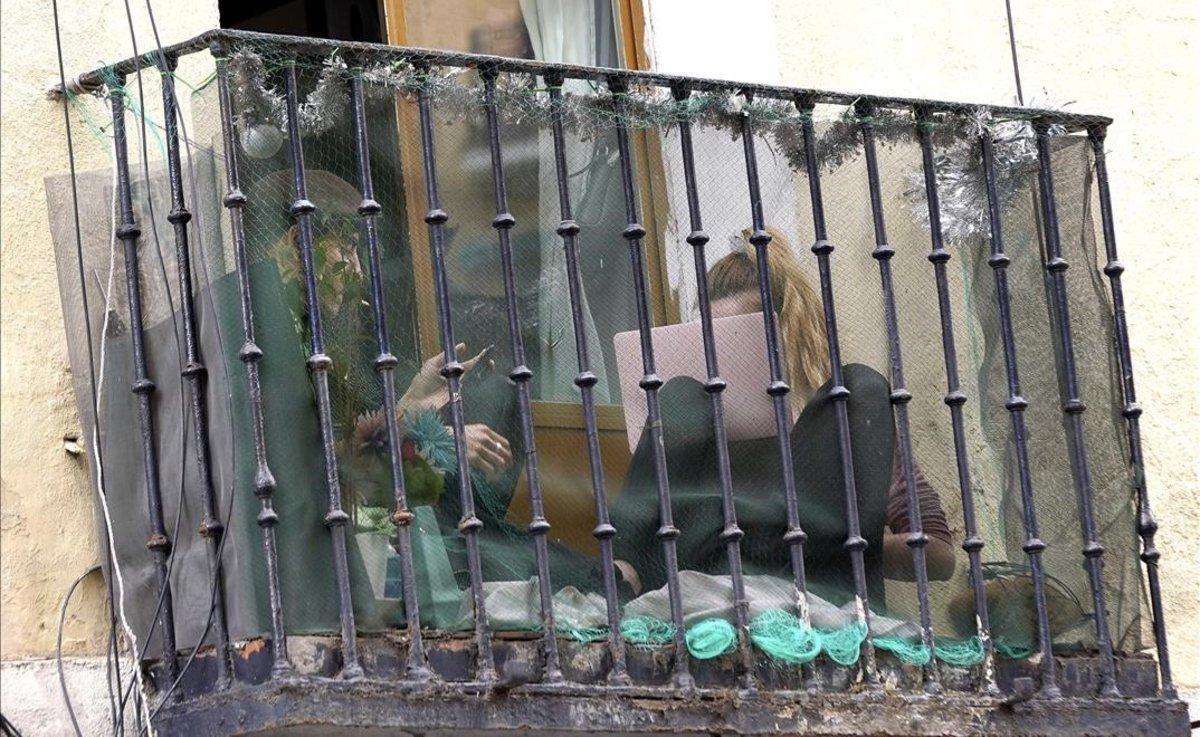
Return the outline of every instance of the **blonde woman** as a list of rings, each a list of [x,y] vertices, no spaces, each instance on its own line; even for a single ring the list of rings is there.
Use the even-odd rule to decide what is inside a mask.
[[[853,596],[850,560],[843,546],[846,536],[843,480],[822,306],[780,230],[768,227],[773,239],[767,250],[772,302],[778,321],[795,422],[790,437],[801,523],[807,535],[805,562],[810,590],[839,605]],[[874,607],[883,605],[883,578],[913,579],[911,554],[903,539],[908,528],[908,502],[895,441],[888,381],[875,370],[858,363],[843,366],[844,382],[850,393],[848,406],[861,530],[868,542],[865,557],[869,593]],[[687,376],[669,380],[661,390],[666,448],[681,568],[727,574],[726,552],[719,536],[723,523],[710,402],[700,382]],[[746,573],[790,575],[789,548],[781,542],[787,526],[778,448],[775,437],[730,442],[730,463],[739,524],[743,530],[742,553]],[[665,583],[665,570],[654,533],[659,522],[649,435],[644,434],[635,452],[625,488],[613,507],[619,573],[634,591],[655,589]],[[737,248],[712,266],[707,274],[713,318],[762,312],[755,253],[744,230]],[[950,578],[955,564],[952,538],[937,494],[918,469],[916,474],[922,526],[930,541],[926,549],[929,575],[938,581]],[[737,407],[726,404],[726,414],[737,413]]]

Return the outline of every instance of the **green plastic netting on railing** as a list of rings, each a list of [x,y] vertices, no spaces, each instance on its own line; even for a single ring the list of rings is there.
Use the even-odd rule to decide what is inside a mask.
[[[778,663],[809,664],[823,654],[837,664],[849,667],[857,662],[867,629],[855,620],[852,608],[835,606],[811,593],[808,598],[811,625],[795,614],[794,595],[790,582],[772,576],[746,576],[747,597],[750,601],[749,639],[756,649]],[[685,603],[685,643],[691,656],[704,661],[732,652],[737,644],[728,577],[685,571],[680,573],[681,583],[692,594]],[[645,593],[626,604],[620,626],[621,638],[636,648],[649,650],[672,644],[677,631],[670,621],[666,588]],[[531,580],[487,583],[485,590],[489,624],[496,630],[538,630],[539,615],[536,578]],[[566,586],[554,596],[554,612],[558,634],[583,642],[602,640],[608,636],[603,598],[596,594],[584,594]],[[914,624],[871,614],[872,644],[893,653],[904,663],[921,666],[929,662],[930,654]],[[940,661],[963,668],[983,660],[983,646],[977,637],[962,639],[938,638],[933,652]],[[464,598],[456,627],[470,628],[470,600]]]
[[[225,607],[230,638],[244,641],[270,632],[266,557],[253,488],[261,453],[276,481],[274,544],[287,634],[339,632],[338,582],[326,519],[331,474],[349,518],[345,549],[356,630],[370,634],[405,627],[406,610],[418,604],[420,625],[439,632],[471,628],[458,456],[438,366],[440,298],[446,298],[465,373],[461,395],[489,625],[496,631],[538,631],[541,622],[532,521],[534,479],[524,460],[537,459],[556,632],[589,642],[611,636],[596,532],[598,491],[607,494],[615,557],[635,574],[618,578],[621,635],[632,648],[670,647],[681,633],[693,658],[716,658],[739,643],[723,531],[723,493],[698,332],[685,349],[659,351],[660,398],[684,617],[680,634],[671,625],[655,464],[640,419],[647,416],[637,345],[622,342],[640,327],[615,124],[633,129],[651,321],[656,328],[695,328],[701,277],[733,320],[762,311],[745,231],[751,223],[741,116],[753,121],[761,200],[775,261],[786,265],[789,306],[822,283],[800,135],[812,121],[829,234],[842,369],[865,382],[849,406],[870,618],[869,630],[855,615],[837,434],[819,390],[831,367],[796,361],[824,346],[821,297],[791,313],[782,351],[793,396],[792,454],[809,598],[802,613],[792,588],[779,449],[759,408],[764,380],[762,331],[723,331],[718,347],[730,433],[728,459],[750,605],[747,638],[756,653],[771,661],[856,663],[864,638],[906,663],[971,664],[982,657],[961,497],[969,491],[983,548],[981,576],[997,655],[1027,658],[1037,642],[1016,442],[1006,403],[1005,340],[998,317],[972,116],[939,115],[934,143],[962,392],[967,457],[961,465],[945,403],[945,359],[930,254],[929,210],[911,110],[879,110],[873,120],[903,358],[922,527],[926,533],[932,649],[923,642],[910,552],[891,537],[906,532],[907,490],[893,480],[898,455],[889,393],[890,361],[860,126],[854,106],[823,104],[810,113],[713,89],[677,105],[668,90],[635,86],[623,94],[624,119],[606,88],[572,80],[552,105],[543,79],[506,71],[495,80],[511,227],[512,307],[495,232],[490,144],[477,72],[453,66],[417,69],[405,52],[380,49],[346,57],[261,38],[228,49],[231,100],[219,96],[209,53],[183,55],[173,78],[189,98],[180,111],[199,340],[206,367],[213,485],[226,524]],[[1026,401],[1028,475],[1043,540],[1048,625],[1056,652],[1093,648],[1096,641],[1071,466],[1067,458],[1037,206],[1036,153],[1028,121],[1004,120],[993,125],[1015,336]],[[152,626],[157,576],[146,540],[145,487],[130,380],[132,324],[113,213],[108,98],[71,96],[97,167],[78,175],[90,316],[67,324],[82,417],[91,416],[86,346],[100,357],[97,431],[131,628]],[[1088,400],[1087,437],[1113,642],[1123,653],[1140,650],[1145,622],[1118,373],[1093,214],[1094,181],[1087,138],[1066,131],[1054,137],[1054,174],[1079,376]],[[153,379],[164,517],[194,531],[202,496],[180,374],[178,273],[166,218],[172,208],[155,74],[145,74],[146,94],[113,78],[107,93],[124,97],[135,217],[142,232],[142,324]],[[416,602],[403,601],[390,442],[379,375],[377,321],[388,329],[396,395]],[[197,641],[206,630],[208,566],[201,537],[188,533],[173,538],[178,640]],[[311,227],[316,306],[306,299],[291,147],[282,108],[285,70],[294,70]],[[443,281],[433,280],[416,90],[429,96],[445,227]],[[82,314],[68,178],[46,181],[67,314]],[[367,246],[348,81],[360,70],[374,191],[378,265]],[[328,422],[336,463],[326,465],[319,408],[308,371],[312,306],[319,307],[330,360]],[[689,122],[706,233],[707,274],[696,275],[681,151],[683,121]],[[560,118],[576,235],[578,279],[567,278],[552,124]],[[254,343],[261,349],[262,437],[256,439],[243,348],[242,277],[253,301]],[[580,343],[590,352],[597,428],[586,427],[576,383]],[[232,160],[246,201],[239,244],[222,201]],[[531,435],[509,372],[519,363],[531,371]],[[498,458],[476,442],[485,427],[507,451]],[[515,310],[524,357],[517,361],[508,319]],[[227,150],[221,113],[230,114],[238,132]]]

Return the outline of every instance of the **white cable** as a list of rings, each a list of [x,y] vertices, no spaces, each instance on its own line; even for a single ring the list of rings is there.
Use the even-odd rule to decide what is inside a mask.
[[[119,600],[117,606],[123,631],[128,642],[132,671],[140,689],[144,688],[143,676],[136,655],[138,651],[137,638],[126,617],[124,581],[113,535],[113,525],[104,483],[104,471],[98,461],[95,465],[98,491],[105,520],[106,543],[110,552],[111,570]],[[104,317],[101,326],[99,360],[100,371],[97,378],[96,407],[101,406],[105,373],[104,369],[115,266],[116,246],[117,173],[114,142],[113,160],[112,195],[110,211],[111,228],[109,262],[106,286],[104,294]],[[99,446],[100,442],[98,424],[94,424],[92,431],[92,444],[93,458],[97,460],[100,456]],[[147,720],[149,716],[148,706],[144,700],[138,700]]]

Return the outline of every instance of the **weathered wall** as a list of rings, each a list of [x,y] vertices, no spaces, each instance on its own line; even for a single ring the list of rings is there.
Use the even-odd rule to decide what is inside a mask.
[[[61,107],[43,94],[58,77],[51,4],[45,0],[6,0],[0,28],[4,52],[2,62],[2,235],[0,304],[3,351],[0,366],[0,413],[2,466],[0,568],[0,653],[5,661],[53,656],[59,604],[70,582],[98,561],[101,552],[94,529],[91,493],[83,460],[64,451],[64,436],[81,434],[72,391],[43,182],[44,176],[68,170]],[[123,7],[112,3],[63,2],[64,57],[68,74],[131,55],[130,37]],[[102,577],[94,573],[78,589],[68,617],[63,646],[67,654],[103,653],[106,634]],[[216,0],[153,4],[163,43],[174,43],[218,24]],[[139,51],[148,50],[153,39],[142,4],[133,3]],[[82,146],[93,157],[79,161],[81,169],[106,165],[105,145]],[[87,140],[90,134],[76,126],[78,140]],[[4,681],[22,675],[6,668]],[[52,693],[52,681],[44,682],[40,690]]]

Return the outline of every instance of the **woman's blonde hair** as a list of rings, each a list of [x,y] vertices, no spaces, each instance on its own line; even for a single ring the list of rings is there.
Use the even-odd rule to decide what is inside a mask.
[[[767,262],[773,308],[778,317],[787,378],[798,398],[807,395],[825,383],[829,376],[828,351],[821,302],[802,270],[784,234],[772,225],[765,230],[773,238],[767,246]],[[740,247],[717,261],[708,271],[709,296],[715,300],[750,292],[758,296],[757,252],[749,241],[752,231],[748,228],[741,232]]]

